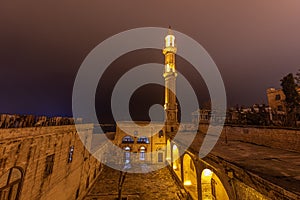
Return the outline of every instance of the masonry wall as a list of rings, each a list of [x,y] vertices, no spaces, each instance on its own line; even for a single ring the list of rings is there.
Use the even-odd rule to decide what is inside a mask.
[[[274,148],[278,148],[288,150],[300,152],[300,132],[299,130],[287,129],[265,128],[254,128],[232,127],[226,127],[225,130],[227,134],[229,139],[236,140],[242,140],[248,142],[254,143],[260,145],[269,146]]]
[[[0,177],[7,173],[13,167],[18,167],[22,168],[24,176],[20,194],[20,200],[38,200],[43,199],[47,200],[72,199],[82,199],[85,195],[90,187],[101,171],[101,164],[94,158],[86,150],[80,140],[73,125],[66,126],[41,127],[33,128],[0,129]],[[45,175],[46,167],[46,160],[48,155],[54,155],[54,163],[52,173],[47,176]],[[74,146],[73,154],[70,161],[70,146]]]
[[[252,143],[265,146],[293,151],[300,152],[300,129],[285,129],[281,128],[263,127],[236,126],[225,126],[222,131],[221,138],[225,140],[235,140]],[[207,132],[208,124],[201,124],[199,128],[201,132]]]
[[[271,199],[263,195],[252,188],[243,183],[239,181],[234,181],[235,189],[237,197],[238,197],[244,200],[254,200],[252,199],[259,200],[271,200]]]

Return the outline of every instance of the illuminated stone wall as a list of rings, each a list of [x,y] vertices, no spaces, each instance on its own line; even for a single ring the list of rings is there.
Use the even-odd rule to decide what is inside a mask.
[[[237,194],[237,196],[243,199],[244,200],[253,200],[251,199],[260,200],[271,200],[271,199],[263,195],[252,188],[239,181],[236,181],[235,184],[235,190]]]
[[[23,171],[23,181],[20,193],[20,200],[61,199],[81,199],[85,194],[99,174],[102,165],[86,151],[76,133],[75,127],[72,125],[67,126],[60,126],[16,129],[0,129],[0,179],[2,182],[0,185],[4,185],[2,178],[12,167],[19,166]],[[46,159],[51,160],[51,155],[53,155],[53,168],[49,171],[50,166],[46,164]],[[74,149],[71,157],[70,152],[72,145]]]

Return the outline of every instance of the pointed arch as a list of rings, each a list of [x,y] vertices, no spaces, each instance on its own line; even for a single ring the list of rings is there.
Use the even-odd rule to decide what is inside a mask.
[[[212,200],[216,199],[229,200],[229,198],[224,186],[218,176],[210,169],[207,168],[203,170],[201,174],[201,183],[202,199],[205,200]]]
[[[179,150],[176,144],[173,144],[172,149],[172,166],[174,171],[179,179],[182,180],[181,175],[181,163]]]
[[[172,158],[171,153],[171,144],[170,140],[167,140],[167,145],[166,150],[167,154],[166,152],[166,158],[167,162],[171,165],[171,156]]]
[[[183,156],[183,181],[185,189],[189,192],[194,199],[198,199],[198,190],[197,177],[197,173],[195,165],[193,160],[191,156],[187,153]]]

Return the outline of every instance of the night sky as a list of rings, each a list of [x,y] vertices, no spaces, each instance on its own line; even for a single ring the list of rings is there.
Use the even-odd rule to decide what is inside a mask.
[[[251,105],[255,103],[266,103],[266,88],[271,87],[280,87],[280,78],[291,72],[295,74],[300,67],[300,0],[294,0],[251,0],[204,1],[199,0],[191,1],[170,0],[160,1],[123,0],[115,1],[68,1],[64,0],[56,1],[35,1],[27,0],[18,2],[8,1],[0,3],[0,83],[1,87],[0,100],[0,113],[10,113],[44,115],[52,116],[57,115],[72,116],[72,89],[76,74],[83,60],[94,47],[107,38],[122,31],[134,28],[147,26],[160,27],[166,27],[170,25],[175,29],[190,36],[202,44],[215,61],[222,75],[226,89],[229,106],[240,105]],[[107,99],[97,98],[102,93],[109,98],[110,90],[120,75],[135,65],[150,62],[163,62],[163,55],[159,51],[150,50],[133,52],[118,59],[112,65],[107,73],[110,78],[104,78],[104,82],[100,83],[96,99],[97,103],[96,107],[99,112],[107,112]],[[179,70],[194,84],[200,103],[208,100],[206,88],[201,79],[193,74],[187,63],[179,58],[177,63]],[[137,91],[133,100],[138,105],[148,91],[153,95],[147,96],[148,104],[162,103],[163,88],[146,86],[143,90]]]

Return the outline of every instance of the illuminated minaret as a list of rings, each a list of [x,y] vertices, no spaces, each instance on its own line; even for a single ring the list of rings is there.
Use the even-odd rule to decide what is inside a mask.
[[[177,49],[175,45],[175,37],[172,33],[172,32],[169,26],[169,32],[167,36],[165,38],[165,46],[163,50],[163,54],[165,55],[165,68],[163,76],[165,79],[165,101],[164,108],[165,112],[166,130],[167,133],[173,132],[177,132],[176,131],[178,127],[178,123],[177,112],[178,112],[176,98],[176,79],[177,75],[175,65],[175,56]]]

